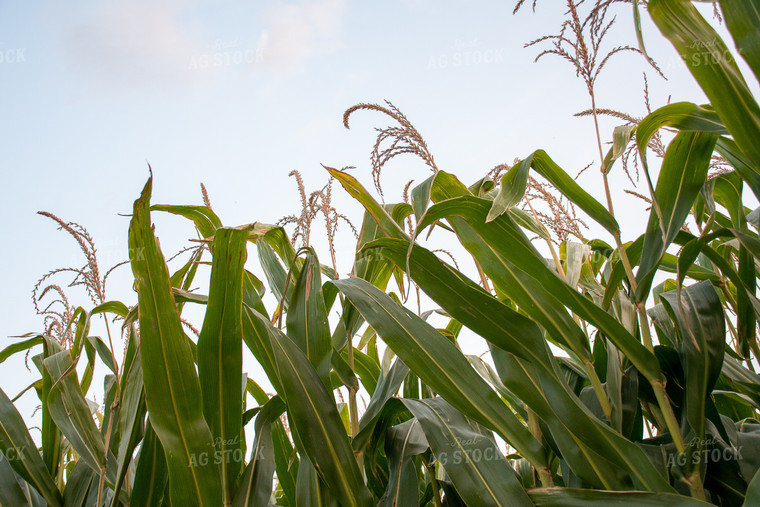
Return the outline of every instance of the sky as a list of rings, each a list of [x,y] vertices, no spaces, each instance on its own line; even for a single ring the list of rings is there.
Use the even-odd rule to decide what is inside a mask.
[[[593,121],[572,115],[590,106],[586,88],[566,61],[550,56],[534,61],[543,46],[523,47],[529,40],[558,32],[565,2],[539,1],[535,13],[528,6],[513,16],[513,2],[405,0],[351,3],[346,0],[234,1],[205,2],[186,0],[136,1],[0,2],[0,163],[5,189],[0,205],[3,248],[0,276],[3,286],[0,310],[0,348],[19,339],[10,337],[43,329],[30,297],[35,284],[48,270],[84,264],[76,243],[52,221],[35,213],[44,210],[85,227],[95,240],[102,270],[127,258],[128,213],[153,168],[153,203],[201,204],[200,182],[205,183],[213,208],[227,226],[256,222],[272,223],[301,210],[295,181],[288,173],[299,170],[310,192],[328,183],[322,164],[333,167],[356,166],[352,173],[368,188],[372,187],[370,156],[377,128],[393,124],[389,119],[373,112],[356,112],[347,131],[342,124],[342,113],[354,103],[390,101],[408,117],[425,138],[438,166],[471,184],[495,166],[544,148],[571,176],[595,162],[577,181],[603,202]],[[622,52],[607,65],[597,83],[597,105],[644,117],[643,72],[647,73],[652,107],[683,100],[702,103],[705,99],[677,55],[644,16],[644,36],[649,53],[659,64],[668,80],[658,77],[639,55]],[[632,187],[618,167],[611,175],[614,198],[626,241],[644,232],[646,218],[643,203],[622,192]],[[387,202],[397,202],[408,179],[425,180],[430,170],[413,158],[398,158],[387,165],[381,177]],[[185,220],[153,213],[158,235],[167,256],[185,246],[195,231]],[[22,355],[0,365],[0,387],[12,398],[39,376],[26,370]],[[620,5],[606,46],[636,45],[629,5]],[[109,277],[108,298],[135,304],[128,265]],[[340,231],[339,265],[349,272],[354,244],[349,231]],[[336,207],[359,222],[362,210],[336,187]],[[30,418],[39,402],[31,391],[16,402],[23,416]],[[93,306],[82,292],[71,288],[69,297],[75,305]],[[602,121],[602,140],[608,143],[617,120]],[[72,280],[62,275],[55,280],[63,287]],[[610,240],[598,229],[588,233]],[[699,6],[709,15],[711,6]]]

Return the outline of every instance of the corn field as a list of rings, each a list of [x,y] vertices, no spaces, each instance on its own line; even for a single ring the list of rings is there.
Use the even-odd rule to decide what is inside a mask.
[[[590,109],[583,112],[597,127],[598,166],[606,195],[592,196],[542,148],[466,182],[437,165],[422,135],[394,104],[354,104],[342,116],[347,129],[356,114],[387,120],[371,150],[372,175],[325,166],[328,185],[309,195],[296,171],[303,210],[275,224],[226,225],[213,210],[204,186],[202,206],[152,203],[153,173],[135,201],[127,236],[137,306],[108,299],[92,239],[84,228],[45,213],[77,241],[88,260],[83,268],[51,271],[34,289],[45,327],[0,351],[0,364],[13,354],[28,354],[40,376],[33,386],[41,403],[40,446],[7,393],[0,390],[0,506],[457,506],[760,505],[760,395],[757,280],[760,273],[759,209],[751,209],[760,197],[760,107],[752,90],[760,76],[760,0],[720,0],[715,8],[732,39],[724,41],[689,0],[629,1],[641,43],[640,16],[648,16],[679,54],[710,103],[672,102],[639,119],[596,106],[595,80],[610,57],[627,51],[648,59],[643,44],[599,50],[611,22],[604,17],[614,0],[601,0],[581,14],[580,3],[568,0],[568,15],[559,32],[528,43],[539,59],[558,56],[568,61],[589,92]],[[635,169],[644,175],[648,221],[624,243],[609,188]],[[192,221],[200,237],[182,253],[188,258],[179,269],[170,270],[151,218],[162,212]],[[400,203],[385,203],[380,178],[384,164],[400,155],[418,157],[431,171],[426,180],[407,187]],[[363,207],[353,267],[338,267],[333,240],[338,226],[353,228],[350,219],[331,206],[331,193],[345,191]],[[70,270],[93,304],[74,306],[49,276]],[[103,410],[88,402],[96,363],[106,368]],[[262,367],[273,394],[243,372],[248,354]],[[481,356],[464,354],[458,342],[463,335],[477,336],[487,352]],[[607,115],[622,121],[604,145],[597,117]],[[204,312],[199,331],[182,313],[191,306]],[[54,312],[40,303],[47,294],[61,299],[64,310]],[[317,253],[309,237],[325,233],[330,248]],[[105,339],[90,333],[96,317],[108,323]],[[190,289],[209,272],[207,295]],[[752,74],[743,75],[733,55],[741,57]],[[603,233],[601,238],[584,238],[586,227]],[[463,253],[452,256],[445,248],[453,243]],[[327,231],[311,230],[318,217]]]

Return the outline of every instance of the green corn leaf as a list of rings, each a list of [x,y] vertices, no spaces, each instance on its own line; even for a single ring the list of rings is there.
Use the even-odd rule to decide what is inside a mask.
[[[418,245],[413,246],[409,260],[410,276],[431,298],[453,317],[484,338],[510,352],[531,361],[549,367],[549,359],[544,353],[544,339],[541,330],[534,322],[500,302],[462,274],[442,261],[430,251]],[[408,243],[402,240],[383,239],[374,242],[366,247],[377,251],[401,267],[405,265]]]
[[[416,372],[425,383],[429,385],[463,413],[498,433],[536,466],[546,466],[544,453],[539,443],[507,408],[496,393],[481,378],[454,344],[427,323],[392,300],[389,296],[367,282],[359,279],[345,279],[333,282],[341,291],[359,310],[367,321],[412,371]]]
[[[505,214],[490,222],[485,221],[489,206],[488,201],[470,196],[465,196],[443,201],[430,208],[421,226],[442,218],[461,217],[467,223],[454,226],[466,247],[480,260],[484,270],[495,281],[503,280],[512,287],[521,289],[527,304],[518,302],[527,314],[533,317],[548,329],[564,315],[563,325],[573,330],[572,319],[566,314],[565,305],[583,318],[591,322],[616,344],[647,378],[656,379],[660,377],[659,366],[654,356],[615,319],[580,293],[574,290],[549,269],[521,231]],[[584,334],[580,334],[572,350],[577,354],[590,357],[589,346]],[[545,307],[540,307],[533,301],[541,292],[546,295]],[[507,277],[512,274],[512,283]],[[547,316],[548,310],[554,313]]]
[[[56,425],[50,413],[50,407],[48,403],[42,403],[42,450],[43,460],[52,477],[55,477],[58,472],[61,458],[62,434]],[[61,345],[55,340],[47,336],[44,337],[43,352],[42,356],[36,356],[41,359],[36,364],[41,374],[43,382],[41,400],[48,400],[53,384],[50,374],[43,364],[44,359],[56,354],[61,351]]]
[[[681,131],[714,133],[720,135],[728,133],[720,118],[710,106],[701,106],[688,102],[677,102],[659,108],[647,115],[638,125],[636,131],[636,143],[643,162],[646,167],[646,148],[652,136],[662,127],[672,127]]]
[[[198,373],[203,403],[203,412],[214,439],[215,449],[214,457],[221,470],[224,504],[231,502],[233,486],[242,468],[242,452],[240,438],[242,427],[242,391],[240,387],[240,373],[242,369],[242,332],[243,277],[248,233],[247,229],[221,229],[216,231],[213,243],[213,258],[208,302],[203,324],[198,341]]]
[[[263,291],[258,290],[261,283],[253,274],[246,270],[244,273],[243,290],[243,299],[244,307],[247,306],[257,311],[263,315],[268,316],[268,314],[261,298],[263,297]]]
[[[703,253],[720,271],[723,275],[731,281],[739,294],[752,306],[756,316],[760,318],[760,303],[758,303],[750,284],[745,281],[737,271],[732,263],[727,261],[720,253],[711,247],[709,243],[717,238],[726,237],[736,237],[746,252],[758,252],[760,248],[757,239],[735,230],[723,228],[698,238],[686,233],[680,233],[681,241],[677,238],[676,242],[684,246],[678,260],[678,280],[681,284],[685,277],[686,267],[695,262],[699,253]]]
[[[388,462],[389,474],[388,483],[385,493],[378,503],[378,507],[391,507],[399,505],[419,505],[419,491],[417,474],[411,458],[428,450],[428,443],[420,427],[419,420],[412,419],[390,428],[385,435],[385,450]]]
[[[356,348],[354,352],[355,370],[361,379],[362,384],[371,396],[375,391],[380,375],[380,365],[378,361]]]
[[[368,213],[373,217],[384,236],[400,238],[406,237],[402,227],[391,217],[384,207],[377,203],[361,184],[354,178],[346,172],[330,168],[327,168],[328,172],[339,181],[346,191],[363,205]]]
[[[744,506],[749,507],[760,504],[760,468],[758,470],[749,482],[746,493],[745,498]]]
[[[558,506],[569,507],[606,507],[616,505],[633,505],[643,507],[705,507],[711,504],[695,499],[680,495],[665,493],[652,493],[633,491],[628,492],[606,491],[587,489],[561,488],[538,488],[527,491],[530,497],[536,507],[554,507]]]
[[[249,239],[259,238],[263,238],[284,262],[286,267],[290,269],[291,264],[296,260],[296,252],[283,227],[279,226],[264,224],[256,222],[250,226],[251,228]],[[261,241],[256,241],[257,245]]]
[[[517,207],[513,207],[506,211],[507,213],[514,222],[521,227],[537,235],[541,238],[547,240],[551,239],[550,233],[543,224],[532,215]]]
[[[760,109],[745,81],[731,53],[719,35],[700,14],[690,1],[679,0],[653,0],[647,5],[652,19],[665,37],[669,39],[708,98],[712,106],[742,151],[752,162],[753,171],[757,172],[760,162],[760,144],[756,143],[760,135]]]
[[[117,480],[113,490],[120,490],[129,469],[135,449],[143,437],[142,421],[144,420],[146,412],[145,396],[143,387],[142,364],[140,360],[133,360],[125,370],[122,382],[122,388],[118,424],[119,433],[122,437],[118,447],[117,456],[118,467],[117,472]],[[134,333],[130,337],[130,346],[138,347]],[[118,503],[118,495],[114,495],[111,506],[116,507]],[[139,356],[139,347],[132,353]]]
[[[710,394],[722,368],[726,334],[724,317],[720,300],[711,283],[706,281],[679,290],[662,293],[660,297],[680,334],[680,342],[678,348],[685,374],[686,403],[685,412],[688,421],[696,436],[700,439],[704,436],[705,412],[705,400]]]
[[[125,319],[129,311],[128,307],[124,303],[120,301],[108,301],[101,304],[92,309],[89,315],[94,315],[104,313],[112,313],[119,316]]]
[[[183,293],[190,293],[191,285],[197,272],[198,266],[200,265],[202,256],[205,249],[203,248],[197,248],[190,256],[185,264],[173,274],[171,275],[170,282],[175,289],[181,289]],[[184,302],[178,301],[178,307],[181,314]]]
[[[641,15],[639,9],[639,4],[638,0],[632,0],[633,14],[634,26],[637,38],[638,46],[639,50],[646,55],[645,45],[644,47],[643,33],[641,27]]]
[[[760,38],[758,38],[758,30],[760,26],[760,2],[756,0],[722,0],[720,3],[725,21],[734,41],[737,52],[747,63],[758,80],[760,80]]]
[[[616,126],[613,131],[613,145],[605,157],[603,163],[603,172],[609,173],[615,161],[620,158],[624,154],[629,142],[635,133],[636,129],[633,125]]]
[[[740,176],[735,170],[721,175],[710,180],[712,184],[712,197],[715,201],[723,206],[728,211],[733,227],[738,230],[744,230],[747,226],[746,214],[742,200],[743,188],[743,182]]]
[[[751,162],[739,149],[734,141],[722,135],[716,143],[716,150],[741,176],[753,192],[756,198],[760,199],[760,171],[754,169]]]
[[[277,478],[285,500],[288,505],[295,505],[297,472],[299,467],[299,459],[288,436],[281,421],[273,421],[272,435],[274,446],[274,455]]]
[[[221,228],[222,224],[220,219],[210,208],[203,206],[175,205],[152,205],[149,210],[158,211],[162,211],[181,216],[193,221],[198,230],[204,238],[209,238],[213,236],[217,228]],[[139,251],[135,252],[130,252],[130,257],[139,255]]]
[[[354,438],[352,443],[355,450],[363,450],[372,435],[375,426],[385,405],[397,392],[409,371],[408,367],[401,360],[397,359],[391,367],[387,374],[381,378],[359,423],[360,431]]]
[[[87,335],[83,340],[84,348],[83,346],[87,360],[80,384],[82,395],[86,396],[92,383],[94,372],[96,356],[95,348],[92,342]],[[76,364],[81,356],[78,356],[74,361]]]
[[[455,228],[460,239],[473,254],[477,250],[476,258],[486,269],[487,274],[496,282],[497,287],[510,294],[511,298],[527,311],[534,312],[530,315],[550,331],[550,336],[559,343],[584,357],[589,356],[588,341],[584,333],[563,308],[555,304],[549,292],[540,286],[535,286],[527,291],[522,280],[512,271],[503,269],[503,260],[491,254],[489,246],[479,245],[483,240],[459,219],[453,217],[448,220],[456,223]],[[431,192],[433,200],[437,202],[464,195],[469,196],[469,191],[454,176],[439,170],[434,177]],[[374,209],[380,208],[369,195],[363,195],[363,202]],[[526,248],[543,263],[542,258],[529,243]],[[397,235],[392,237],[406,240],[406,236]],[[379,214],[377,220],[385,220]],[[511,218],[498,217],[503,221]],[[434,219],[427,223],[437,223]],[[486,203],[490,201],[480,199]],[[519,235],[524,236],[520,230]]]
[[[652,491],[673,491],[668,483],[652,465],[640,449],[632,442],[615,431],[595,416],[591,412],[569,388],[568,384],[557,373],[538,368],[492,345],[491,352],[497,371],[506,387],[530,407],[550,429],[551,434],[563,457],[578,476],[590,483],[606,489],[624,489],[627,485],[622,471],[626,471],[637,487]]]
[[[72,347],[72,351],[75,363],[77,364],[83,348],[86,344],[86,337],[89,333],[90,325],[89,319],[90,315],[84,308],[78,307],[73,314],[69,326],[75,325],[74,342]]]
[[[447,480],[439,481],[439,487],[444,496],[445,503],[446,507],[467,507],[467,505],[462,498],[461,498],[451,482]]]
[[[102,339],[96,336],[89,335],[86,339],[106,367],[114,374],[117,372],[118,366],[115,362],[112,352]]]
[[[597,201],[580,186],[542,150],[537,150],[514,167],[502,177],[502,183],[500,191],[486,217],[487,222],[493,220],[519,201],[524,193],[529,169],[532,168],[549,181],[553,186],[612,234],[618,234],[619,226],[614,218],[603,205]]]
[[[601,306],[607,310],[610,306],[612,301],[619,293],[622,283],[626,278],[625,268],[616,249],[610,261],[612,268],[608,275],[606,276],[607,280],[604,296]],[[640,260],[644,239],[644,235],[640,235],[635,241],[624,244],[623,246],[630,263],[635,266]]]
[[[363,256],[356,259],[352,271],[352,275],[369,281],[374,285],[384,289],[389,282],[392,272],[392,266],[380,256]],[[344,308],[340,324],[336,329],[336,333],[341,333],[333,338],[334,345],[338,350],[343,350],[348,336],[354,336],[363,321],[359,312],[349,303],[344,301]],[[376,221],[369,212],[365,212],[357,244],[357,251],[365,244],[384,236]]]
[[[259,321],[259,325],[265,329],[271,341],[271,345],[275,355],[282,395],[286,403],[292,426],[301,443],[301,450],[318,469],[335,497],[344,505],[351,506],[369,505],[372,497],[363,482],[340,417],[332,397],[302,350],[289,338],[271,324],[268,320],[254,312]]]
[[[332,344],[320,274],[319,262],[313,249],[307,248],[304,263],[296,282],[289,305],[286,322],[288,335],[301,349],[306,355],[325,385],[329,387],[329,375],[331,367]]]
[[[296,499],[295,503],[296,507],[339,507],[340,505],[331,492],[325,483],[320,477],[315,467],[308,459],[304,457],[300,461],[298,467],[296,490]]]
[[[436,205],[428,210],[426,217],[418,226],[420,230],[425,225],[436,222],[438,218],[446,218],[454,229],[459,240],[474,257],[494,284],[498,295],[510,299],[527,314],[548,331],[548,337],[557,344],[573,352],[585,361],[591,360],[590,349],[587,336],[562,305],[557,304],[555,297],[558,292],[549,290],[548,286],[536,282],[528,273],[539,272],[561,283],[564,289],[568,288],[565,282],[559,279],[555,273],[547,268],[542,257],[507,214],[501,215],[489,223],[485,222],[485,214],[471,223],[456,213],[440,213],[445,207],[455,208],[465,200],[477,202],[483,206],[488,206],[489,201],[471,196],[466,188],[452,175],[439,170],[432,194]],[[501,229],[506,222],[512,228],[511,249],[515,251],[510,258],[506,258],[487,243],[484,234],[505,234]],[[514,261],[530,262],[531,267],[516,266]],[[474,227],[472,223],[480,225],[479,230]]]
[[[0,352],[0,365],[8,358],[16,353],[26,351],[35,346],[43,343],[44,339],[43,335],[36,335],[31,338],[9,345]]]
[[[80,387],[69,350],[64,350],[44,360],[44,365],[51,377],[52,385],[47,401],[50,409],[50,413],[57,426],[66,437],[74,449],[91,468],[98,474],[105,471],[106,463],[106,456],[103,438],[94,422],[90,409]]]
[[[382,498],[386,493],[389,480],[389,471],[385,445],[387,433],[392,427],[412,418],[411,414],[399,399],[394,397],[388,400],[381,410],[375,426],[371,432],[372,434],[367,446],[362,450],[362,456],[364,463],[364,470],[368,486],[376,498]]]
[[[358,389],[359,387],[359,382],[353,370],[349,366],[346,358],[337,351],[333,350],[331,361],[333,372],[346,387]],[[345,355],[347,356],[347,351]]]
[[[517,413],[525,420],[528,418],[527,413],[525,410],[525,405],[509,391],[499,377],[494,367],[479,356],[475,355],[466,355],[467,358],[474,368],[502,397],[512,408]]]
[[[481,289],[441,261],[421,247],[415,246],[409,261],[412,277],[435,301],[470,328],[491,342],[546,369],[557,386],[561,385],[557,380],[543,342],[540,330],[529,320],[515,312],[485,293]],[[628,462],[646,463],[636,448],[618,438],[605,426],[596,434],[588,431],[589,427],[603,426],[595,418],[583,414],[584,409],[576,398],[565,393],[562,403],[552,402],[552,409],[561,408],[558,412],[545,414],[548,421],[579,421],[568,431],[561,429],[567,436],[578,431],[588,443],[588,448],[593,448],[603,454],[617,457],[624,468]],[[398,261],[406,250],[403,242],[396,240],[381,240],[369,246],[384,246],[381,251],[388,257]],[[651,472],[649,482],[654,485],[658,482],[652,478],[657,472]],[[577,441],[569,439],[570,447],[578,447]],[[610,447],[609,439],[614,441],[616,447]],[[520,373],[519,378],[526,378]],[[529,399],[521,396],[524,401]]]
[[[413,188],[411,194],[411,199],[415,217],[417,222],[423,216],[430,201],[432,185],[435,177],[431,176],[418,185]]]
[[[285,411],[285,405],[280,398],[275,397],[266,403],[255,419],[255,438],[251,452],[250,459],[234,498],[233,507],[268,507],[272,490],[275,467],[274,445],[272,437],[272,423]]]
[[[525,193],[527,184],[528,172],[533,158],[528,158],[515,165],[506,173],[501,177],[499,191],[487,216],[487,221],[491,221],[501,214],[521,201]]]
[[[141,356],[147,405],[152,425],[164,449],[169,476],[171,501],[181,505],[220,505],[222,494],[219,466],[213,461],[214,447],[213,437],[204,418],[201,403],[202,395],[191,350],[184,333],[170,283],[167,267],[151,227],[149,206],[152,184],[152,175],[135,204],[129,231],[129,242],[132,269],[138,294],[139,320],[141,335]]]
[[[257,247],[260,261],[271,290],[278,301],[282,301],[284,293],[288,290],[292,290],[291,286],[287,283],[287,271],[283,268],[282,264],[278,261],[274,251],[268,243],[259,241]],[[286,309],[290,298],[284,298],[284,305]]]
[[[130,503],[130,507],[159,507],[164,504],[164,494],[169,474],[163,448],[153,428],[149,418],[147,422],[135,473]]]
[[[17,506],[22,507],[29,504],[27,499],[23,492],[14,472],[9,463],[7,458],[2,454],[0,454],[0,506]]]
[[[276,360],[267,328],[259,318],[261,314],[250,304],[254,303],[248,297],[244,295],[243,314],[242,318],[243,326],[243,341],[259,363],[270,381],[277,392],[282,392],[279,379],[279,374],[277,369]],[[264,320],[269,321],[264,316]]]
[[[418,421],[436,458],[443,466],[462,499],[471,505],[490,506],[532,506],[531,502],[518,479],[514,469],[509,465],[494,441],[483,434],[483,430],[478,428],[442,398],[433,398],[424,400],[402,400]]]
[[[757,341],[756,332],[760,304],[757,299],[756,294],[757,283],[755,262],[750,252],[746,247],[742,246],[739,250],[739,257],[738,274],[741,278],[746,291],[737,286],[737,303],[736,307],[737,317],[737,329],[740,353],[746,358],[750,358],[750,345]]]
[[[64,504],[66,507],[71,506],[83,507],[87,506],[89,498],[93,493],[97,494],[98,484],[98,480],[97,476],[89,466],[83,461],[78,461],[74,466],[67,479],[66,487],[64,493]],[[90,501],[89,505],[94,505]]]
[[[262,405],[266,404],[269,400],[269,397],[260,385],[254,381],[250,378],[246,378],[246,391],[253,397],[257,404]]]
[[[641,260],[636,276],[638,284],[636,295],[637,300],[646,301],[655,272],[662,256],[667,248],[675,238],[688,215],[696,198],[706,179],[710,160],[717,137],[712,134],[681,132],[674,139],[668,147],[659,175],[654,197],[657,206],[652,207],[645,235]]]
[[[33,441],[20,414],[2,389],[0,389],[0,450],[12,469],[22,478],[34,487],[44,498],[49,506],[61,506],[62,498]]]

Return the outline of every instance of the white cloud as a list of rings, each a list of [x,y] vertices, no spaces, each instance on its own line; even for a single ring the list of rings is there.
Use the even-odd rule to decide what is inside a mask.
[[[65,49],[70,57],[79,68],[111,84],[120,83],[129,87],[141,84],[150,85],[157,81],[174,84],[190,79],[193,74],[188,72],[188,63],[194,54],[200,53],[204,49],[193,43],[181,21],[183,2],[178,0],[155,2],[144,0],[135,0],[130,2],[115,1],[100,3],[94,13],[73,29],[65,42]]]
[[[310,57],[331,52],[339,48],[339,33],[341,28],[344,9],[344,0],[300,0],[296,2],[279,2],[273,7],[266,10],[264,15],[267,27],[259,38],[257,49],[263,59],[259,66],[269,69],[282,71],[301,70]]]

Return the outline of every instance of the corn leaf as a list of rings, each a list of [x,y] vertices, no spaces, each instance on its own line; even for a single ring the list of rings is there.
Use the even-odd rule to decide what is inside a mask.
[[[158,507],[164,504],[164,494],[168,477],[168,470],[163,448],[153,428],[149,418],[146,424],[145,433],[136,467],[130,504],[131,507]]]
[[[591,322],[622,350],[646,377],[657,380],[660,376],[659,366],[654,356],[615,319],[583,295],[572,288],[549,269],[521,231],[505,214],[490,222],[485,221],[489,206],[488,201],[470,195],[442,201],[429,209],[421,225],[426,225],[438,219],[460,217],[466,221],[466,225],[459,223],[453,226],[466,246],[481,263],[485,272],[495,281],[503,280],[512,288],[522,288],[522,294],[527,305],[517,300],[525,312],[551,331],[554,323],[562,317],[563,326],[572,330],[572,319],[566,314],[565,305],[583,318]],[[585,335],[580,335],[573,344],[573,350],[583,358],[591,355]],[[535,297],[545,293],[545,306],[541,307],[535,303]]]
[[[702,89],[709,99],[712,106],[744,154],[753,162],[752,169],[757,173],[760,162],[760,145],[756,142],[760,135],[760,108],[743,78],[734,58],[722,39],[691,3],[683,0],[653,0],[647,5],[652,19],[665,37],[669,39]]]
[[[240,372],[242,368],[242,332],[243,277],[248,233],[247,229],[216,229],[213,244],[213,258],[208,302],[203,324],[198,341],[198,373],[203,403],[203,411],[214,439],[216,462],[220,464],[224,500],[225,505],[231,501],[233,488],[242,467],[240,435],[242,430],[242,391],[240,385]]]
[[[527,491],[530,497],[536,507],[552,507],[560,505],[564,507],[605,507],[615,505],[634,505],[642,507],[705,507],[711,504],[695,499],[680,495],[664,493],[652,493],[632,491],[628,492],[603,491],[588,489],[562,488],[539,488]]]
[[[462,499],[471,505],[494,506],[529,506],[533,504],[520,483],[514,470],[507,462],[493,440],[484,435],[482,431],[444,400],[440,398],[421,400],[402,400],[418,421],[436,458],[443,466]]]
[[[423,320],[398,304],[389,296],[362,279],[344,279],[333,282],[340,290],[359,310],[367,321],[410,369],[460,411],[498,433],[536,466],[545,466],[546,459],[539,443],[476,372],[455,345]]]
[[[385,435],[385,451],[388,463],[389,475],[386,491],[378,503],[378,507],[391,507],[399,505],[419,505],[419,490],[416,470],[411,458],[428,450],[428,443],[417,419],[411,419],[388,429]]]
[[[52,385],[47,401],[50,409],[50,413],[57,426],[66,437],[74,449],[97,475],[106,469],[106,453],[103,438],[94,422],[90,409],[81,390],[69,350],[64,350],[44,360],[44,365],[51,377]]]
[[[725,21],[734,41],[737,52],[747,63],[757,79],[760,80],[760,39],[757,32],[760,27],[760,2],[756,0],[721,0],[720,3]]]
[[[37,490],[50,506],[61,506],[62,498],[33,441],[20,414],[2,389],[0,389],[0,450],[14,471]]]
[[[725,321],[719,297],[710,282],[705,281],[685,288],[679,291],[670,291],[659,295],[663,302],[680,335],[680,341],[678,349],[684,369],[686,394],[685,401],[685,415],[696,436],[700,439],[705,435],[705,401],[712,391],[722,368],[726,334]]]
[[[43,335],[36,335],[31,338],[9,345],[0,352],[0,364],[8,358],[16,353],[28,350],[35,346],[43,343],[44,339]]]
[[[152,426],[164,449],[168,471],[172,504],[219,506],[222,496],[219,466],[213,458],[214,450],[213,438],[203,414],[201,403],[202,395],[191,350],[184,333],[172,291],[167,267],[151,227],[149,206],[152,184],[152,175],[135,204],[129,231],[129,243],[132,269],[138,294],[139,320],[141,335],[141,356],[147,405]]]
[[[28,505],[28,501],[23,492],[14,472],[9,463],[7,458],[0,452],[0,506],[21,506]]]
[[[295,343],[267,320],[253,312],[258,319],[259,326],[263,327],[269,337],[276,360],[282,396],[285,400],[293,429],[303,452],[319,471],[333,494],[344,506],[362,506],[371,504],[371,495],[364,484],[333,399],[304,353]]]
[[[332,343],[323,293],[319,266],[319,262],[313,249],[309,248],[304,258],[304,263],[301,269],[290,300],[286,322],[288,336],[299,346],[316,370],[326,387],[330,386],[329,376],[332,351]]]
[[[636,275],[638,285],[636,293],[637,300],[646,301],[655,272],[663,254],[679,232],[692,207],[693,203],[705,182],[711,157],[717,138],[714,134],[680,132],[668,147],[660,172],[655,190],[654,198],[656,205],[652,207],[645,235],[640,265]]]
[[[264,405],[256,418],[255,427],[255,438],[251,452],[249,462],[235,496],[233,507],[267,507],[271,496],[275,469],[274,446],[272,436],[272,423],[285,411],[285,405],[280,398],[274,397]]]
[[[537,150],[511,169],[502,178],[500,190],[485,220],[489,223],[519,201],[522,197],[525,191],[529,169],[532,168],[545,178],[559,191],[571,201],[577,205],[592,218],[611,233],[615,234],[619,232],[619,226],[617,222],[607,209],[589,194],[579,185],[542,150]]]
[[[203,206],[175,205],[153,205],[150,209],[156,211],[162,211],[181,216],[193,221],[198,230],[204,238],[209,238],[213,236],[216,229],[222,227],[222,223],[216,214],[210,208]]]

